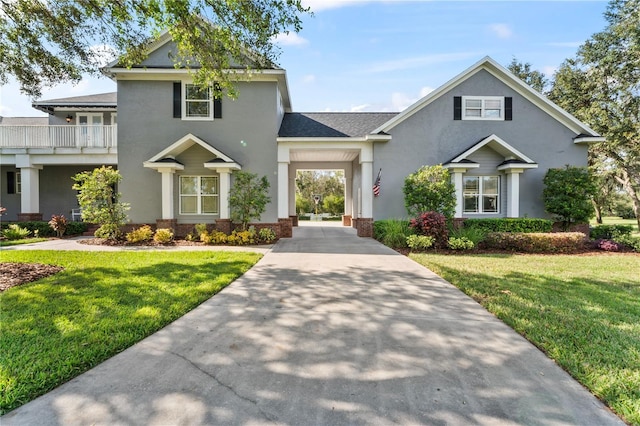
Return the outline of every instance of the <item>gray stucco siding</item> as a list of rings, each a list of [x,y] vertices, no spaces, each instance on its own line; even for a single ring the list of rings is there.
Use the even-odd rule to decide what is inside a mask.
[[[520,177],[520,216],[546,217],[541,197],[543,187],[542,180],[547,169],[571,164],[577,166],[585,166],[587,161],[586,147],[574,144],[572,138],[576,135],[572,131],[495,77],[483,69],[434,100],[391,130],[392,141],[376,144],[374,150],[374,170],[383,169],[383,194],[374,201],[374,218],[397,217],[406,216],[402,188],[405,177],[422,166],[444,163],[466,150],[484,138],[494,134],[539,164],[539,168],[525,171]],[[509,121],[453,120],[453,96],[508,96],[513,98],[513,119]],[[501,179],[502,188],[506,188],[506,179]]]
[[[275,82],[238,82],[240,96],[235,100],[227,98],[222,99],[222,118],[211,121],[188,121],[173,117],[173,81],[119,81],[118,85],[119,101],[119,119],[118,130],[119,140],[118,159],[124,182],[136,183],[123,185],[123,198],[132,205],[130,217],[134,223],[152,222],[161,217],[161,176],[157,171],[143,168],[143,163],[189,133],[195,135],[240,164],[243,170],[267,176],[271,186],[270,195],[272,200],[261,220],[272,222],[277,220],[277,153],[276,140],[278,119],[276,106],[278,101]],[[207,158],[203,158],[203,163],[212,159],[213,154],[207,154]]]

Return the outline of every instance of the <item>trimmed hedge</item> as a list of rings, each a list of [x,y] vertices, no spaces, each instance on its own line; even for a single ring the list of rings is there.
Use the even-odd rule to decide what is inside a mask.
[[[535,218],[481,218],[477,219],[465,219],[463,223],[463,228],[476,229],[481,230],[487,233],[492,232],[530,233],[547,233],[552,231],[553,221],[545,219]]]
[[[46,221],[34,221],[30,222],[11,222],[31,231],[31,235],[35,235],[36,231],[39,237],[55,237],[56,233]],[[87,224],[83,222],[68,222],[64,235],[77,235],[81,234],[87,230]],[[10,223],[4,222],[0,226],[3,230],[8,227]]]
[[[554,233],[521,233],[496,232],[488,234],[484,242],[487,248],[501,249],[506,250],[529,253],[570,253],[578,251],[584,247],[585,243],[585,234],[578,232]]]
[[[595,240],[606,239],[614,239],[618,237],[630,236],[634,228],[630,225],[617,225],[599,225],[591,228],[590,233],[590,238]]]

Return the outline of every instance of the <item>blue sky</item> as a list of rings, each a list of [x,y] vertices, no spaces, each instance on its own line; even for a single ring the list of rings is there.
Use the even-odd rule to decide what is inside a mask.
[[[313,17],[305,16],[301,33],[278,37],[277,42],[283,50],[278,62],[287,72],[290,92],[294,111],[302,112],[321,111],[400,111],[487,55],[505,66],[515,57],[520,61],[531,63],[534,68],[550,76],[563,60],[574,56],[578,47],[593,34],[604,29],[606,24],[603,14],[607,1],[429,1],[305,0],[316,11]],[[30,98],[20,94],[16,82],[11,82],[0,89],[0,116],[36,116],[42,114],[32,108]],[[115,91],[115,83],[107,79],[86,78],[77,85],[62,85],[43,92],[43,99],[63,97]]]

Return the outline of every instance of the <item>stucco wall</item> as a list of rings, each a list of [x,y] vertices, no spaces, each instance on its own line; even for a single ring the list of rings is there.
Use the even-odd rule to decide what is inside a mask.
[[[575,134],[489,73],[482,70],[446,93],[391,130],[392,140],[386,143],[379,143],[374,146],[374,170],[383,169],[382,186],[382,195],[374,199],[374,218],[406,217],[402,188],[405,177],[422,166],[443,163],[466,150],[485,137],[495,134],[509,144],[539,164],[539,168],[525,171],[520,177],[520,216],[547,217],[541,198],[543,187],[542,179],[549,167],[562,167],[566,164],[585,167],[587,159],[587,147],[573,144]],[[453,96],[509,96],[513,98],[513,121],[489,121],[453,120]],[[501,183],[505,188],[506,178]]]
[[[267,176],[271,186],[270,193],[271,201],[262,217],[262,222],[273,222],[277,220],[277,157],[276,136],[280,121],[277,115],[277,91],[275,82],[243,82],[238,84],[240,94],[236,101],[225,97],[222,102],[222,118],[211,121],[184,121],[179,118],[173,118],[173,81],[118,81],[118,164],[123,177],[122,191],[124,200],[131,203],[130,219],[137,223],[152,222],[161,217],[161,176],[157,171],[143,168],[143,163],[189,133],[194,134],[239,163],[243,170]],[[212,154],[201,159],[203,163],[212,159]]]

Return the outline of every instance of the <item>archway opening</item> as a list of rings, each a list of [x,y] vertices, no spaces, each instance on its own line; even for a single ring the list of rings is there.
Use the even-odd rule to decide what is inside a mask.
[[[342,223],[345,207],[346,192],[345,187],[346,181],[344,169],[297,169],[295,183],[295,206],[300,226],[311,222]]]

